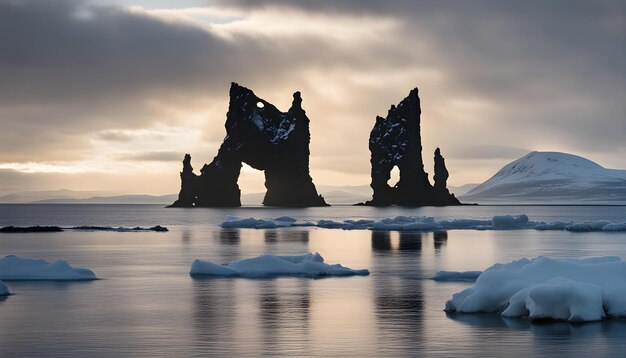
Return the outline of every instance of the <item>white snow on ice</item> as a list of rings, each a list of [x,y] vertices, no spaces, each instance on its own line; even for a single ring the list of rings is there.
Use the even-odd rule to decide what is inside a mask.
[[[306,221],[301,221],[291,217],[281,217],[273,219],[263,219],[249,218],[241,219],[234,217],[230,217],[219,226],[223,228],[242,228],[269,229],[283,227],[291,227],[310,226],[333,229],[356,230],[382,230],[405,231],[429,231],[463,229],[478,230],[502,230],[525,229],[548,230],[566,230],[574,232],[603,231],[626,231],[626,222],[613,223],[602,220],[578,222],[546,222],[530,221],[526,214],[519,215],[501,215],[495,216],[490,220],[466,219],[443,220],[437,221],[432,217],[420,216],[398,216],[391,218],[384,218],[380,220],[362,219],[355,219],[340,221],[323,219],[314,223]]]
[[[544,257],[530,259],[526,258],[504,264],[498,263],[488,268],[478,277],[474,286],[457,293],[446,303],[445,310],[449,312],[474,313],[481,312],[498,312],[507,317],[528,317],[532,319],[550,319],[576,321],[595,321],[610,317],[626,317],[626,262],[615,256],[584,259],[555,259]]]
[[[67,261],[63,260],[59,260],[52,263],[39,259],[22,258],[12,255],[0,259],[0,280],[59,280],[68,281],[93,280],[97,279],[96,275],[90,270],[85,268],[75,268],[69,265]]]
[[[189,275],[196,276],[242,277],[253,278],[285,276],[295,276],[312,277],[368,275],[369,271],[365,269],[355,270],[343,266],[339,264],[326,264],[319,253],[309,253],[304,255],[286,256],[262,255],[257,257],[233,261],[226,265],[217,264],[207,261],[196,259],[193,263]]]
[[[10,292],[8,288],[4,282],[0,281],[0,296],[5,296],[10,294]]]

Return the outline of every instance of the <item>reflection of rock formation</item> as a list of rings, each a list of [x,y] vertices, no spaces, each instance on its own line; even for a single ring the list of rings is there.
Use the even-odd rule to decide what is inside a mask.
[[[441,247],[447,244],[448,236],[448,235],[447,231],[436,231],[433,233],[435,254],[439,254],[441,250]]]
[[[310,284],[308,280],[301,280],[294,284],[298,286],[295,290],[289,286],[280,285],[279,281],[273,280],[258,285],[259,294],[258,298],[259,308],[259,331],[263,337],[264,349],[272,356],[283,356],[287,355],[306,356],[309,349],[306,338],[309,334],[309,325],[311,304],[310,291]]]
[[[391,250],[421,252],[422,248],[422,233],[414,231],[402,231],[398,233],[393,233],[398,235],[397,246],[392,243],[392,232],[386,231],[379,231],[373,230],[371,233],[371,246],[373,251],[378,252],[393,251]]]
[[[281,112],[273,105],[258,97],[250,90],[233,82],[230,89],[230,100],[226,123],[227,134],[214,160],[202,168],[200,177],[193,174],[189,155],[185,156],[181,178],[181,189],[178,200],[171,206],[184,207],[198,206],[209,207],[227,207],[240,206],[240,192],[237,182],[243,162],[254,168],[265,172],[265,185],[267,189],[263,204],[269,206],[287,206],[298,207],[326,205],[324,199],[318,194],[309,174],[309,145],[310,139],[309,120],[301,106],[302,99],[299,92],[294,93],[292,107],[286,112]]]
[[[420,338],[423,333],[425,304],[423,283],[422,279],[414,279],[413,274],[406,276],[407,272],[421,272],[421,243],[422,233],[416,232],[399,232],[397,247],[392,239],[392,233],[385,231],[372,231],[371,236],[373,253],[375,257],[372,262],[371,271],[384,274],[373,275],[373,291],[378,335],[385,338],[384,347],[392,350],[382,356],[422,356],[421,347],[423,341]]]
[[[371,231],[371,245],[373,251],[387,251],[391,250],[391,239],[389,231],[379,231],[373,230],[375,231]]]
[[[421,252],[422,248],[422,233],[413,231],[405,231],[399,233],[399,251],[408,251]]]
[[[193,331],[195,337],[194,341],[196,345],[195,350],[198,352],[230,352],[230,355],[236,355],[239,345],[232,339],[238,332],[235,322],[236,322],[237,307],[234,303],[233,293],[238,291],[234,288],[238,285],[235,280],[203,280],[193,279],[193,313],[192,315],[194,324]]]
[[[421,112],[420,101],[416,87],[397,107],[392,105],[388,112],[387,118],[377,117],[375,125],[370,134],[369,147],[371,154],[371,186],[374,192],[372,200],[365,204],[374,206],[397,205],[413,206],[430,205],[459,205],[460,203],[445,187],[448,174],[438,148],[435,153],[436,161],[435,165],[436,187],[432,186],[424,169],[420,129],[420,118]],[[392,188],[388,183],[392,169],[397,166],[400,173],[400,180]]]
[[[287,230],[283,231],[275,230],[269,229],[271,230],[265,230],[264,237],[265,243],[269,244],[273,244],[279,242],[297,242],[307,244],[309,241],[309,231],[297,231]]]
[[[240,241],[240,233],[238,229],[221,229],[219,232],[219,238],[220,244],[225,245],[239,245]]]

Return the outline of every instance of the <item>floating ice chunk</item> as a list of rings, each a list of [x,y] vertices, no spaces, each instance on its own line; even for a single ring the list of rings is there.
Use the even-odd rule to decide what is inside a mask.
[[[584,282],[579,282],[560,277],[548,280],[544,283],[534,284],[518,292],[510,298],[508,308],[501,313],[506,317],[516,317],[527,316],[531,319],[551,319],[575,321],[592,321],[601,319],[606,317],[603,305],[602,287]]]
[[[1,280],[0,283],[0,296],[5,296],[10,295],[10,292],[7,286]]]
[[[342,229],[346,229],[351,225],[347,225],[344,223],[331,220],[319,220],[316,226],[318,227],[325,228]]]
[[[289,216],[281,216],[273,219],[275,220],[273,221],[285,222],[294,223],[298,221],[297,219]]]
[[[492,220],[492,224],[494,228],[503,229],[509,229],[522,228],[527,226],[529,222],[527,215],[523,214],[519,215],[509,215],[493,216]]]
[[[306,221],[302,223],[293,217],[283,216],[272,219],[258,219],[252,218],[242,219],[231,217],[221,224],[221,228],[244,228],[267,229],[282,227],[305,226],[314,226],[322,228],[350,230],[416,231],[461,230],[503,230],[526,229],[547,230],[567,230],[577,232],[600,231],[626,231],[626,222],[612,223],[603,220],[578,222],[579,223],[558,221],[554,222],[540,222],[530,221],[526,214],[506,215],[493,216],[491,220],[473,219],[457,219],[436,221],[433,217],[413,216],[397,216],[378,220],[366,219],[351,219],[340,221],[325,219],[319,220],[315,223]]]
[[[590,221],[578,222],[571,225],[565,227],[566,230],[576,232],[585,232],[598,231],[602,231],[603,227],[611,223],[607,221],[601,220],[599,221]]]
[[[219,225],[223,228],[253,228],[257,229],[268,228],[275,228],[278,226],[275,222],[268,220],[258,219],[252,218],[240,219],[232,218]]]
[[[52,263],[39,259],[22,258],[12,255],[0,259],[0,279],[5,280],[65,280],[69,281],[78,280],[93,280],[97,279],[96,275],[90,270],[85,268],[74,268],[69,265],[67,261],[59,260]]]
[[[484,271],[478,278],[474,286],[455,294],[445,305],[445,311],[470,313],[481,312],[499,312],[508,317],[528,316],[532,319],[553,319],[575,321],[589,321],[598,320],[608,317],[626,317],[626,262],[614,256],[585,259],[555,259],[540,257],[531,260],[523,259],[503,264],[496,264]]]
[[[233,261],[226,265],[222,265],[198,259],[194,261],[191,267],[190,275],[195,276],[212,276],[231,277],[235,276],[253,278],[284,276],[293,276],[314,277],[368,275],[369,271],[365,269],[355,270],[345,267],[339,264],[326,264],[319,253],[309,253],[304,255],[288,256],[262,255],[257,257]]]
[[[445,229],[478,229],[489,228],[492,224],[491,220],[464,219],[456,219],[452,220],[444,220],[439,223]]]
[[[462,272],[454,271],[440,271],[435,274],[434,281],[475,281],[483,271],[466,271]]]
[[[626,222],[622,222],[620,223],[614,223],[605,225],[602,229],[604,231],[626,231]]]
[[[538,223],[534,228],[537,230],[565,230],[566,227],[571,225],[574,223],[572,222],[555,221],[553,222],[547,222],[549,223],[542,222]]]

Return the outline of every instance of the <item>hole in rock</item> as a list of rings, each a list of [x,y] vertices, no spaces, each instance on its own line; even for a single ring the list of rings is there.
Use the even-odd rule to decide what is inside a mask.
[[[387,183],[390,187],[394,187],[398,182],[400,179],[400,175],[399,168],[396,166],[394,166],[391,171],[390,174],[390,178]]]
[[[265,178],[264,171],[257,170],[246,164],[242,163],[241,171],[238,180],[238,184],[241,191],[241,204],[244,206],[261,206],[266,191],[265,184]]]

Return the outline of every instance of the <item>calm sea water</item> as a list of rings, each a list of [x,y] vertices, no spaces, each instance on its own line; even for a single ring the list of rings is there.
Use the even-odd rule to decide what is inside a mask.
[[[626,258],[626,233],[579,233],[524,230],[502,231],[449,231],[445,233],[409,233],[298,228],[274,230],[221,230],[218,225],[230,215],[264,218],[286,215],[308,220],[388,217],[398,215],[430,215],[438,219],[465,218],[487,219],[496,214],[527,214],[531,220],[572,220],[603,219],[626,222],[626,207],[601,207],[490,206],[410,209],[393,208],[341,207],[298,209],[245,208],[237,209],[170,209],[147,205],[0,205],[0,225],[59,225],[168,226],[170,233],[74,232],[0,235],[0,255],[13,254],[28,257],[69,260],[72,265],[92,268],[102,280],[84,283],[34,282],[9,282],[13,295],[0,301],[0,356],[118,357],[123,356],[318,356],[586,356],[603,357],[622,356],[626,349],[626,321],[618,320],[581,324],[557,323],[531,323],[525,319],[504,319],[497,315],[447,315],[442,311],[445,301],[471,283],[437,283],[430,279],[438,270],[481,270],[496,262],[536,256],[573,257],[616,255]],[[196,257],[223,263],[264,253],[299,254],[318,251],[329,263],[339,263],[352,268],[368,268],[372,273],[366,277],[313,279],[285,278],[259,280],[241,279],[192,279],[187,272]]]

